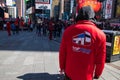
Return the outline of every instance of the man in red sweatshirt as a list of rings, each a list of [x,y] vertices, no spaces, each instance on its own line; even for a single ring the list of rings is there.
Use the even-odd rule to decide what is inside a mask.
[[[63,35],[62,40],[60,47],[59,54],[59,58],[60,72],[63,73],[64,71],[66,80],[89,80],[98,79],[101,75],[103,71],[106,57],[106,37],[103,31],[97,28],[97,27],[94,22],[94,18],[95,14],[93,10],[90,6],[86,6],[79,9],[78,14],[78,16],[76,18],[76,24],[69,26],[65,31]]]

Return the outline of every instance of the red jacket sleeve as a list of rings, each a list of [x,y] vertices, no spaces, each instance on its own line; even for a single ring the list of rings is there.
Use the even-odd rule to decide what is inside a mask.
[[[101,42],[97,44],[99,44],[99,47],[97,47],[96,52],[97,53],[95,57],[95,76],[98,77],[102,74],[104,68],[106,57],[106,36],[104,35],[100,38],[103,40],[99,41]]]
[[[63,34],[62,40],[60,45],[59,56],[59,62],[60,70],[65,70],[65,66],[66,58],[66,45],[65,38],[65,34]]]

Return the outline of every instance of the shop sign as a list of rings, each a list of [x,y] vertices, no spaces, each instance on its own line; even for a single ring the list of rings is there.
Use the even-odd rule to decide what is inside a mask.
[[[6,0],[6,5],[11,6],[12,6],[13,3],[12,0]]]
[[[34,9],[35,11],[34,7],[31,7],[26,10],[26,14],[31,14],[35,12]]]
[[[50,0],[35,0],[35,3],[47,4],[50,4]]]
[[[100,2],[97,0],[77,0],[78,6],[77,7],[78,9],[84,6],[88,6],[88,5],[92,7],[95,12],[99,12],[99,11],[101,8],[101,2]]]
[[[49,4],[37,4],[37,2],[35,6],[37,10],[38,9],[45,9],[43,10],[47,9],[51,9],[51,5]]]
[[[115,36],[114,41],[113,51],[113,55],[115,55],[120,54],[120,36]]]

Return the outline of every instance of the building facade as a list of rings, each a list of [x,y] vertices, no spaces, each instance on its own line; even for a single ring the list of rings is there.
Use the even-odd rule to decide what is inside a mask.
[[[25,4],[24,0],[7,0],[5,1],[8,8],[8,12],[11,18],[21,17],[25,17]]]
[[[36,14],[35,12],[36,16],[38,16],[44,18],[50,18],[51,6],[51,0],[43,0],[45,1],[41,0],[35,0],[35,10]]]
[[[6,5],[4,0],[0,0],[0,18],[9,18],[8,9],[8,7]]]
[[[73,16],[74,17],[76,15],[73,15],[77,13],[75,13],[76,11],[76,0],[60,0],[60,11],[59,15],[60,19],[67,20],[68,20]]]
[[[25,1],[23,0],[15,0],[16,2],[17,13],[17,17],[25,17],[26,14],[25,13],[26,9],[25,5]]]
[[[61,0],[52,0],[52,4],[51,8],[52,6],[51,15],[49,16],[56,18],[58,18],[59,14],[60,6],[60,2],[59,1]]]

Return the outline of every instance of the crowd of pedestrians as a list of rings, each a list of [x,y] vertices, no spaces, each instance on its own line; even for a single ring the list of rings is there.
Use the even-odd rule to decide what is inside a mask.
[[[19,32],[22,28],[23,26],[24,28],[24,22],[23,18],[18,19],[20,18],[18,17],[15,19],[10,19],[10,18],[7,20],[2,21],[1,27],[2,25],[2,30],[5,30],[7,32],[8,36],[15,35],[15,34],[19,34]]]
[[[46,19],[42,20],[41,18],[37,18],[37,24],[35,26],[36,30],[36,34],[39,36],[43,36],[41,35],[45,36],[49,35],[48,36],[51,41],[53,38],[56,39],[56,37],[61,37],[62,31],[62,30],[65,26],[63,22],[59,20],[60,21],[48,20]]]
[[[21,17],[22,18],[17,17],[16,19],[9,21],[10,20],[6,21],[2,21],[0,24],[0,26],[4,26],[2,28],[2,30],[6,30],[6,31],[8,35],[9,36],[13,35],[18,34],[23,31],[27,31],[26,30],[30,32],[32,32],[34,30],[36,31],[36,35],[39,36],[48,36],[48,37],[50,40],[55,39],[58,37],[61,37],[62,31],[63,30],[65,29],[72,24],[76,23],[74,22],[76,21],[70,22],[72,21],[65,21],[50,19],[45,19],[38,17],[37,16],[36,20],[31,20],[29,17],[28,19],[25,23],[25,20]],[[105,22],[101,22],[97,24],[98,27],[103,30],[107,30],[120,31],[120,30],[119,26],[115,25],[111,25],[110,22],[106,21]],[[2,24],[4,25],[1,25]]]
[[[6,30],[8,34],[8,36],[12,36],[10,35],[14,34],[12,35],[19,34],[19,18],[15,18],[17,19],[14,21],[8,21],[4,22],[4,30]]]
[[[17,17],[16,19],[9,21],[11,20],[5,21],[4,21],[2,30],[6,31],[7,35],[10,36],[19,34],[23,32],[23,31],[27,31],[30,32],[35,31],[36,35],[39,36],[45,36],[49,38],[49,40],[52,40],[58,38],[56,37],[61,37],[62,33],[62,30],[63,32],[65,28],[66,29],[70,24],[70,22],[63,21],[59,20],[49,19],[45,19],[38,17],[37,16],[36,20],[31,20],[29,17],[27,21],[23,21],[25,20],[22,18]]]

